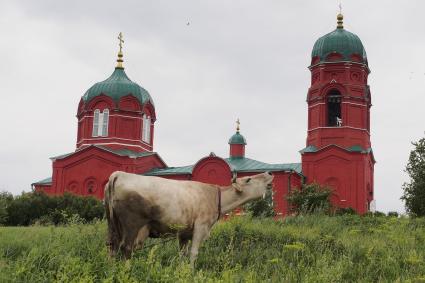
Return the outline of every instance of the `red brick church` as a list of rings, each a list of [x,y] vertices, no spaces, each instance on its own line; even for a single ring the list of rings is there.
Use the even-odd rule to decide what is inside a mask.
[[[181,167],[171,167],[166,164],[157,152],[153,151],[156,115],[156,109],[151,95],[141,86],[129,79],[123,68],[122,38],[121,33],[117,65],[109,78],[90,87],[80,100],[77,110],[78,127],[76,149],[72,152],[51,158],[53,165],[52,177],[33,183],[34,189],[54,195],[69,192],[81,195],[91,195],[103,199],[103,189],[110,174],[117,170],[146,175],[182,180],[192,180],[229,186],[233,173],[240,177],[270,170],[274,175],[274,202],[277,213],[283,215],[288,214],[288,207],[285,195],[292,189],[299,186],[304,182],[315,182],[328,185],[334,189],[333,204],[342,207],[352,207],[360,213],[364,213],[369,210],[373,199],[373,175],[375,162],[370,141],[370,117],[371,95],[367,80],[370,72],[365,50],[359,37],[343,28],[343,16],[339,13],[336,29],[318,39],[314,45],[311,57],[311,83],[307,95],[307,105],[308,121],[306,147],[301,150],[301,163],[291,163],[271,164],[247,157],[245,153],[246,139],[240,132],[239,122],[235,133],[229,139],[229,157],[219,157],[213,153],[201,158],[192,165]]]

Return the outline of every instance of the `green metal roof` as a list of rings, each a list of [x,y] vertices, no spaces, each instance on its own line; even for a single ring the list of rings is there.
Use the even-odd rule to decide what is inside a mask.
[[[229,165],[232,171],[239,172],[253,172],[276,171],[294,171],[298,173],[298,174],[302,174],[302,170],[301,163],[274,164],[265,163],[255,160],[249,158],[241,157],[233,157],[224,159]],[[145,175],[156,176],[169,175],[192,174],[193,169],[194,165],[178,167],[169,167],[162,169],[154,169],[144,174]]]
[[[357,54],[363,58],[365,64],[367,64],[367,59],[366,52],[360,39],[358,36],[342,28],[337,28],[337,29],[319,38],[315,43],[312,52],[312,57],[319,56],[320,58],[320,62],[325,62],[328,55],[334,52],[340,53],[343,57],[343,61],[351,61],[351,55]]]
[[[305,148],[299,151],[301,154],[306,153],[313,152],[317,152],[318,150],[315,146],[311,145],[309,146],[308,146]]]
[[[310,153],[319,151],[330,146],[335,146],[347,151],[351,152],[368,153],[372,152],[372,148],[369,148],[365,149],[361,146],[359,145],[355,145],[348,148],[345,148],[338,145],[332,144],[331,144],[321,148],[320,149],[312,145],[308,146],[305,148],[299,151],[301,154],[306,153]]]
[[[115,68],[115,69],[111,76],[107,79],[92,86],[83,96],[84,102],[87,102],[96,97],[103,94],[112,98],[116,103],[123,97],[130,94],[137,98],[142,105],[148,101],[150,101],[153,105],[153,100],[147,91],[136,83],[130,80],[122,68]]]
[[[149,156],[156,154],[158,153],[154,152],[136,152],[131,150],[125,149],[111,149],[107,147],[98,145],[94,145],[92,146],[100,148],[117,155],[130,157],[131,158],[135,158]]]
[[[52,179],[53,178],[49,177],[47,178],[46,178],[37,182],[36,182],[31,185],[51,185],[52,183]]]
[[[153,155],[158,153],[154,152],[138,152],[126,149],[113,149],[103,146],[93,144],[95,145],[91,145],[91,147],[94,147],[107,151],[116,155],[122,156],[126,156],[132,158],[136,158],[148,156]],[[63,159],[76,153],[80,151],[76,151],[69,153],[53,157],[51,157],[52,160]]]
[[[168,167],[163,169],[155,168],[150,171],[145,173],[144,175],[153,176],[172,175],[192,174],[192,172],[194,165],[188,165],[190,166],[174,167]]]
[[[363,149],[365,148],[363,148],[359,145],[356,145],[352,146],[346,149],[351,152],[370,153],[372,150],[372,148]]]
[[[245,172],[280,171],[294,171],[301,174],[301,164],[299,163],[272,164],[264,163],[253,159],[242,157],[234,157],[232,158],[225,158],[226,162],[230,164],[232,168],[237,172]]]
[[[228,143],[231,144],[241,144],[245,145],[247,144],[246,141],[245,137],[238,132],[237,132],[230,138]]]

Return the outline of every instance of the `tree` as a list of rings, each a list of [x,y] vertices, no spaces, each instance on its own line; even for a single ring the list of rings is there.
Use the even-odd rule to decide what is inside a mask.
[[[8,207],[13,200],[13,196],[10,193],[2,191],[1,193],[0,191],[0,226],[5,225],[7,224],[8,218],[8,213],[7,211]]]
[[[300,214],[309,214],[319,212],[324,212],[329,213],[331,209],[331,205],[330,198],[332,194],[332,189],[326,186],[322,186],[316,183],[310,184],[303,184],[300,189],[295,187],[286,197],[293,213]]]
[[[403,190],[404,192],[401,198],[405,203],[406,210],[409,214],[419,216],[425,216],[425,138],[421,138],[418,142],[412,142],[412,145],[415,147],[410,153],[409,159],[405,170],[408,174],[410,178],[410,182],[403,184]]]
[[[84,221],[93,221],[95,218],[102,219],[104,214],[104,207],[102,202],[92,197],[87,197],[79,196],[67,193],[59,196],[49,196],[42,192],[24,192],[20,195],[15,197],[7,193],[0,194],[0,225],[17,226],[23,226],[30,225],[37,222],[42,223],[63,224],[67,224],[69,220],[73,221],[76,217]]]

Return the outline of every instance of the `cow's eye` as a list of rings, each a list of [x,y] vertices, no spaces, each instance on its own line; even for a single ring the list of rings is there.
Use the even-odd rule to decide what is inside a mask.
[[[246,183],[249,183],[251,179],[252,178],[248,178],[246,181]]]

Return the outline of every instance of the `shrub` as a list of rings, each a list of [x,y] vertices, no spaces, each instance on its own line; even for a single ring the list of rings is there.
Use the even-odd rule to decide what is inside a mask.
[[[328,187],[315,183],[310,184],[305,184],[301,186],[301,189],[295,188],[288,194],[286,198],[288,201],[292,211],[297,214],[309,214],[318,212],[322,212],[329,213],[331,208],[330,197],[332,193],[332,189]]]
[[[7,216],[6,220],[4,224],[12,226],[25,226],[37,223],[38,224],[68,224],[71,220],[80,219],[86,222],[93,221],[95,218],[102,219],[104,214],[104,208],[102,202],[92,197],[88,197],[78,196],[67,193],[60,196],[49,196],[42,192],[25,192],[20,195],[10,199],[6,208]],[[1,215],[1,207],[0,212]]]
[[[384,217],[387,215],[383,212],[379,211],[375,211],[374,214],[375,217]]]
[[[395,211],[390,211],[389,213],[388,211],[388,216],[391,217],[396,217],[396,219],[399,215],[399,213]]]
[[[276,215],[275,213],[273,201],[273,191],[271,190],[267,190],[264,198],[259,199],[248,203],[244,206],[244,210],[252,215],[252,217],[272,217]]]
[[[370,211],[362,215],[365,217],[385,217],[386,215],[385,213],[378,211],[372,212]]]
[[[13,199],[13,197],[10,193],[6,192],[0,192],[0,226],[5,225],[7,224],[8,216],[7,209]]]
[[[335,215],[354,215],[358,213],[351,207],[347,207],[345,208],[337,208],[335,211]]]

